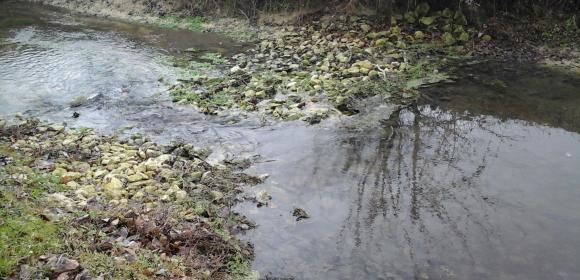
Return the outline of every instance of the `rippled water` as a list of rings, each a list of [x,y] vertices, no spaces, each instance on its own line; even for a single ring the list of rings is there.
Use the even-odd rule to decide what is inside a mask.
[[[118,21],[75,17],[63,12],[35,6],[18,9],[2,8],[0,12],[0,37],[5,38],[0,46],[0,115],[22,112],[75,126],[88,126],[107,132],[142,132],[164,142],[177,137],[214,148],[214,158],[222,158],[235,154],[263,156],[248,172],[272,174],[264,184],[251,188],[247,192],[268,191],[274,198],[268,206],[259,208],[250,203],[239,204],[236,208],[257,222],[259,227],[240,236],[253,242],[256,249],[254,267],[265,277],[292,277],[296,279],[580,279],[580,133],[580,77],[527,64],[487,63],[463,66],[456,71],[463,74],[457,82],[428,89],[424,104],[400,110],[380,100],[373,100],[368,108],[359,115],[333,119],[316,126],[295,122],[264,126],[252,119],[241,121],[237,118],[207,117],[187,107],[172,104],[164,91],[175,78],[174,69],[159,57],[193,47],[226,53],[236,52],[242,46],[215,35],[166,30]],[[291,213],[294,207],[304,208],[312,218],[297,222]],[[73,108],[70,103],[80,96],[88,100]],[[81,113],[79,118],[71,118],[74,111]]]
[[[2,3],[0,10],[0,116],[9,116],[17,112],[37,116],[51,121],[64,122],[71,126],[82,126],[95,128],[105,133],[118,132],[132,133],[145,132],[160,141],[168,141],[176,137],[194,139],[206,145],[240,140],[239,133],[229,128],[228,119],[210,119],[188,107],[175,106],[170,100],[166,90],[178,77],[177,71],[167,59],[167,54],[176,55],[189,48],[229,55],[244,48],[241,44],[214,34],[162,29],[154,26],[134,24],[122,21],[76,16],[67,12],[34,5],[26,7],[16,3]],[[77,119],[72,117],[74,112],[81,114]]]

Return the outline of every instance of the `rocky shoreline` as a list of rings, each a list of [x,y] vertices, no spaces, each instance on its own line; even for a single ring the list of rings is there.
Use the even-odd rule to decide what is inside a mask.
[[[410,25],[402,17],[397,26],[378,25],[369,18],[354,16],[325,17],[303,26],[290,26],[277,28],[275,32],[265,34],[255,47],[219,63],[220,67],[228,67],[222,76],[193,75],[170,90],[174,101],[184,104],[191,104],[200,111],[210,114],[219,114],[234,110],[253,111],[278,120],[303,120],[313,124],[332,115],[352,115],[358,113],[357,103],[363,99],[382,94],[393,103],[406,104],[417,101],[419,87],[450,80],[450,76],[442,70],[451,59],[467,55],[472,51],[467,45],[474,43],[485,45],[491,40],[489,35],[477,34],[474,30],[466,28],[464,15],[449,10],[430,13],[427,9],[415,12],[424,22]],[[184,59],[195,60],[195,55]]]
[[[260,34],[260,38],[254,47],[230,58],[222,58],[212,63],[211,67],[222,70],[221,75],[205,75],[196,70],[197,64],[187,64],[198,59],[199,54],[192,52],[180,59],[186,61],[181,67],[195,71],[169,90],[173,100],[181,104],[190,104],[199,111],[209,114],[227,115],[233,112],[255,112],[266,118],[286,121],[301,120],[314,124],[330,116],[356,115],[361,109],[361,100],[380,95],[390,103],[404,105],[415,103],[421,98],[420,88],[443,82],[454,82],[453,65],[476,62],[487,59],[502,60],[526,59],[536,61],[543,65],[577,72],[580,68],[580,55],[577,44],[566,47],[547,47],[533,48],[527,43],[520,49],[512,49],[494,38],[499,33],[485,28],[479,29],[468,24],[462,12],[449,10],[431,11],[428,6],[418,6],[414,12],[394,17],[388,25],[377,21],[373,17],[353,16],[323,16],[308,23],[274,28]]]
[[[460,10],[435,10],[425,3],[417,5],[414,10],[394,15],[388,23],[374,16],[323,14],[315,16],[307,22],[297,22],[293,24],[251,26],[249,22],[239,19],[213,17],[209,18],[191,17],[180,5],[163,2],[115,0],[111,3],[100,1],[90,2],[71,0],[36,0],[41,3],[69,9],[80,13],[119,18],[169,27],[215,32],[253,43],[254,47],[228,58],[214,53],[202,53],[197,50],[186,50],[176,58],[175,66],[187,73],[169,91],[174,102],[191,105],[203,113],[226,115],[256,112],[263,117],[275,120],[301,120],[314,124],[330,116],[353,115],[359,113],[362,100],[379,94],[392,103],[402,105],[413,103],[422,97],[418,89],[438,82],[453,82],[453,65],[489,59],[500,60],[532,60],[547,66],[575,72],[580,72],[579,29],[564,21],[529,23],[524,19],[519,23],[496,17],[483,24],[470,24],[466,15]]]
[[[260,178],[244,174],[234,166],[216,163],[212,165],[205,161],[207,151],[188,144],[178,143],[165,146],[157,145],[138,135],[126,141],[98,135],[88,129],[68,129],[60,125],[42,123],[35,119],[21,119],[12,124],[0,121],[0,148],[2,152],[0,175],[2,190],[2,221],[0,227],[3,258],[8,261],[0,266],[1,277],[8,277],[15,269],[20,277],[70,279],[145,279],[149,278],[172,279],[187,277],[197,279],[228,279],[250,275],[249,263],[253,253],[251,246],[240,241],[232,234],[253,227],[253,223],[229,209],[238,200],[243,186],[259,183]],[[53,229],[27,232],[28,225]],[[26,246],[32,247],[31,253],[22,251]]]

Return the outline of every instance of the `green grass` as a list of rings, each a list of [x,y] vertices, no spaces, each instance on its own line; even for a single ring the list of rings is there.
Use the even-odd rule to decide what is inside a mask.
[[[231,260],[227,263],[227,268],[231,278],[236,280],[251,279],[250,277],[252,273],[251,266],[250,262],[246,259],[240,255],[236,256]]]
[[[0,146],[0,151],[4,154],[13,157],[13,163],[0,170],[0,218],[0,278],[9,276],[17,269],[20,262],[27,259],[34,263],[34,256],[57,250],[61,245],[59,234],[60,225],[42,218],[41,199],[45,193],[60,191],[65,189],[61,179],[51,174],[38,174],[28,167],[35,159],[26,157],[15,152],[6,146]],[[10,179],[6,174],[25,174],[19,179]]]
[[[80,260],[93,275],[104,275],[106,279],[129,279],[142,280],[151,279],[151,275],[162,268],[167,267],[176,266],[176,265],[166,261],[162,261],[159,257],[149,257],[143,254],[138,254],[136,261],[129,263],[120,263],[116,261],[114,257],[108,254],[96,252],[88,252],[80,254]]]
[[[209,52],[205,52],[207,53],[202,54],[199,58],[205,61],[207,61],[213,64],[222,64],[228,61],[224,58],[223,58],[221,54],[217,53]]]
[[[178,17],[173,15],[169,15],[159,19],[158,25],[165,28],[170,28],[174,29],[179,28],[191,30],[196,31],[203,31],[204,29],[203,25],[207,20],[203,17],[198,16],[194,17]]]
[[[178,102],[183,100],[188,103],[195,104],[200,107],[205,108],[213,108],[217,107],[224,108],[228,108],[232,107],[235,103],[235,101],[231,95],[227,93],[222,91],[212,94],[210,94],[207,98],[202,96],[198,93],[194,92],[190,92],[186,89],[179,88],[181,89],[172,90],[171,95],[173,102]]]
[[[62,179],[54,175],[50,174],[45,174],[33,173],[28,175],[28,180],[24,184],[31,198],[36,200],[42,198],[44,194],[49,193],[60,192],[66,190],[65,186],[62,183]]]
[[[0,278],[10,276],[17,268],[20,262],[27,259],[56,250],[60,247],[59,228],[55,223],[46,221],[39,216],[40,210],[29,202],[18,198],[11,192],[3,190],[0,197]]]

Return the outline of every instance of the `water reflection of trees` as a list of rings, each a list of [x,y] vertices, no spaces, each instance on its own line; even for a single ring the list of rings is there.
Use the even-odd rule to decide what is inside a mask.
[[[436,110],[427,106],[403,110],[381,131],[370,131],[354,134],[346,139],[346,158],[342,167],[342,173],[357,175],[356,192],[340,234],[339,249],[363,255],[365,266],[383,262],[383,269],[393,268],[402,269],[401,264],[413,264],[405,269],[405,274],[419,275],[419,263],[437,261],[438,254],[449,252],[461,257],[461,261],[468,265],[474,263],[468,236],[474,234],[486,240],[493,239],[494,229],[487,217],[494,204],[477,185],[478,178],[486,169],[489,159],[496,155],[500,142],[506,139],[491,128],[498,122],[484,117],[467,119],[460,114]],[[400,254],[394,261],[393,254]]]

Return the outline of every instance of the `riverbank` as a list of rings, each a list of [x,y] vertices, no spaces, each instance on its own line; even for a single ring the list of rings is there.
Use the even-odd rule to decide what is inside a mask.
[[[69,129],[59,125],[43,123],[35,119],[16,118],[15,122],[0,121],[0,178],[1,184],[0,229],[1,277],[77,279],[174,279],[178,278],[211,279],[240,279],[251,274],[250,263],[253,253],[251,246],[240,241],[232,234],[252,227],[253,223],[231,210],[232,205],[237,202],[243,186],[259,183],[259,178],[243,174],[236,166],[223,163],[210,164],[205,161],[208,151],[189,144],[177,143],[165,146],[158,145],[137,134],[126,141],[98,135],[89,129],[79,128]]]
[[[499,32],[499,24],[493,28],[477,28],[468,24],[462,12],[449,10],[431,11],[427,7],[415,9],[411,16],[395,16],[388,25],[364,16],[325,15],[306,23],[272,28],[267,32],[261,33],[261,38],[254,47],[230,58],[223,58],[213,62],[213,66],[223,69],[222,75],[214,76],[195,74],[184,79],[170,90],[174,101],[183,104],[191,104],[199,111],[209,114],[226,115],[239,110],[253,112],[278,120],[303,120],[311,124],[317,123],[330,116],[354,115],[363,109],[365,99],[379,95],[389,102],[403,106],[415,103],[421,98],[420,89],[437,83],[454,81],[454,66],[489,59],[511,61],[532,61],[550,67],[555,67],[578,73],[580,69],[580,54],[576,38],[580,37],[577,29],[572,29],[559,35],[550,45],[542,43],[543,39],[523,36],[515,39],[523,42],[515,48],[509,39],[503,38],[511,31]],[[199,54],[193,53],[184,58],[184,67],[193,67],[186,62],[198,60]],[[513,34],[521,34],[519,30],[512,30]]]
[[[23,263],[18,273],[36,278],[43,276],[69,278],[77,275],[108,276],[120,278],[242,278],[250,275],[251,248],[232,237],[235,232],[253,227],[253,223],[229,211],[243,185],[258,182],[257,178],[241,175],[234,165],[208,163],[203,150],[182,144],[159,146],[137,136],[128,141],[99,136],[86,129],[68,129],[31,120],[22,120],[18,125],[3,126],[2,176],[8,198],[2,210],[8,237],[21,236],[23,246],[30,246],[33,253],[26,253],[22,247],[8,247],[14,254],[7,266],[14,268]],[[175,59],[175,67],[187,70],[180,83],[170,90],[174,101],[206,113],[222,115],[257,113],[274,120],[301,120],[313,125],[327,118],[357,115],[364,107],[365,99],[374,96],[381,102],[408,106],[423,98],[420,88],[436,83],[453,81],[452,63],[471,61],[490,56],[531,59],[542,58],[525,51],[504,53],[496,32],[475,29],[464,23],[460,12],[442,11],[416,11],[410,16],[396,17],[394,26],[377,24],[372,18],[359,16],[323,16],[307,23],[276,27],[258,33],[261,39],[253,48],[233,57],[190,49]],[[565,46],[559,56],[547,48],[544,54],[564,67],[577,69]],[[491,88],[507,89],[506,81],[491,78],[480,82]],[[175,126],[179,123],[164,112],[154,115],[154,120]],[[387,135],[376,138],[392,141],[396,124],[386,123]],[[379,155],[394,144],[386,143],[369,154]],[[46,237],[27,234],[39,228],[47,228]],[[180,22],[193,28],[201,21],[184,18]],[[368,138],[354,139],[345,143],[368,143]],[[335,155],[341,146],[332,147],[326,155]],[[322,211],[312,214],[313,219],[329,213]],[[320,145],[325,147],[335,139],[330,137]],[[324,178],[340,178],[340,174],[330,173]],[[31,246],[31,240],[42,240],[38,247]],[[185,131],[189,136],[205,128]],[[309,212],[318,205],[310,204],[306,208]],[[213,69],[217,70],[216,75],[204,74]],[[48,211],[37,206],[46,202]],[[89,235],[92,245],[83,242]],[[292,139],[293,131],[283,138]],[[291,170],[291,164],[279,170]],[[288,207],[295,201],[287,201],[284,206]],[[304,158],[313,158],[308,151]],[[298,185],[310,185],[307,180]],[[294,155],[300,148],[289,151]],[[384,162],[382,158],[370,162]],[[293,182],[290,177],[282,182]],[[191,255],[196,250],[201,254]]]
[[[186,6],[177,2],[165,1],[132,1],[120,0],[106,1],[100,0],[92,1],[60,0],[32,0],[31,2],[60,8],[77,13],[85,15],[111,18],[146,24],[150,24],[166,28],[183,29],[200,32],[211,32],[221,34],[243,42],[250,42],[255,41],[258,37],[261,29],[250,25],[248,19],[238,18],[229,18],[210,16],[206,17],[197,15],[191,15]]]
[[[403,105],[416,102],[421,97],[418,89],[437,83],[453,81],[453,65],[487,59],[535,61],[547,66],[561,68],[576,72],[580,72],[580,34],[575,17],[562,15],[552,20],[535,20],[524,17],[518,20],[506,16],[489,18],[484,24],[472,24],[462,10],[434,9],[425,3],[417,5],[413,10],[393,15],[388,24],[375,15],[343,15],[331,10],[316,13],[307,9],[279,15],[284,21],[272,21],[276,14],[261,13],[256,25],[251,25],[248,19],[219,17],[217,12],[212,12],[209,17],[200,17],[198,9],[181,4],[150,1],[129,1],[117,0],[111,3],[100,1],[88,3],[83,1],[41,0],[42,3],[62,7],[86,14],[115,17],[169,27],[216,32],[242,40],[255,43],[254,47],[230,57],[214,53],[204,53],[189,49],[176,59],[175,66],[183,69],[186,74],[170,91],[173,100],[181,104],[189,104],[202,113],[224,115],[256,112],[263,117],[278,120],[303,120],[312,124],[330,116],[353,115],[361,110],[360,100],[382,94],[389,102]]]

